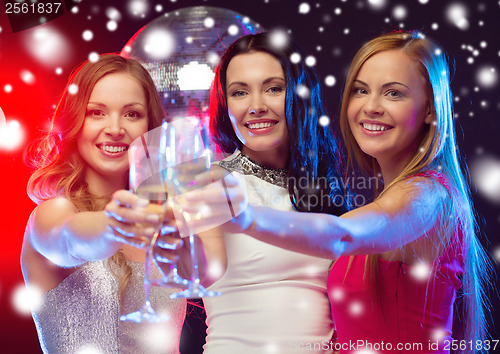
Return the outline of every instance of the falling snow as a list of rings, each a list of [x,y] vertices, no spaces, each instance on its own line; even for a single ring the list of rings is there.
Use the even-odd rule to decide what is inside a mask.
[[[290,61],[295,64],[299,63],[301,61],[301,57],[299,53],[292,53],[290,57]]]
[[[116,8],[112,7],[108,7],[105,11],[106,16],[111,20],[116,21],[120,21],[121,19],[121,14]]]
[[[93,345],[87,344],[85,344],[85,345],[78,349],[75,354],[103,354],[103,352]]]
[[[431,273],[431,269],[429,265],[424,263],[419,263],[421,264],[414,265],[410,270],[410,275],[415,279],[419,281],[424,281],[428,279]]]
[[[301,3],[299,6],[299,13],[302,14],[308,14],[310,11],[310,5],[307,3]]]
[[[387,4],[387,0],[368,0],[369,5],[374,9],[380,9],[384,8]]]
[[[73,94],[73,95],[77,93],[78,91],[78,86],[75,84],[70,84],[68,88],[68,92],[69,94]]]
[[[330,87],[335,85],[336,81],[335,77],[331,75],[329,75],[325,77],[325,84]]]
[[[497,262],[500,263],[500,246],[498,246],[494,249],[493,254]]]
[[[324,127],[329,125],[330,123],[330,118],[327,116],[321,116],[319,119],[319,124]]]
[[[19,314],[24,315],[31,315],[31,311],[36,311],[43,304],[42,299],[42,293],[37,287],[33,286],[26,287],[23,283],[13,290],[12,297],[12,303],[14,308]]]
[[[272,45],[278,49],[282,48],[287,45],[289,38],[288,40],[288,35],[284,32],[282,31],[276,30],[272,32],[270,40]]]
[[[107,22],[106,26],[109,31],[115,31],[118,27],[118,25],[116,21],[111,20]]]
[[[176,46],[174,37],[169,31],[161,29],[157,29],[157,30],[149,32],[147,36],[144,40],[144,51],[150,55],[154,59],[158,60],[167,58],[171,55],[174,50]]]
[[[471,170],[472,179],[481,194],[494,203],[500,204],[500,160],[491,156],[482,156],[474,160]]]
[[[228,28],[228,33],[233,36],[235,36],[239,33],[239,29],[238,26],[234,25],[230,25]]]
[[[91,52],[88,57],[89,61],[93,62],[97,62],[99,58],[99,57],[98,53],[94,52]]]
[[[31,85],[34,83],[35,83],[35,77],[32,72],[31,72],[28,70],[22,70],[20,74],[21,80],[26,83],[26,84]]]
[[[406,18],[408,13],[407,9],[404,6],[400,5],[398,6],[396,6],[393,10],[393,14],[394,18],[398,20],[402,20]]]
[[[447,19],[458,28],[462,30],[468,30],[470,25],[467,18],[468,14],[467,8],[461,3],[454,3],[447,8],[446,13]]]
[[[82,37],[85,41],[89,41],[93,39],[93,32],[90,30],[86,30],[82,33]]]
[[[493,67],[483,67],[478,70],[476,75],[476,79],[479,85],[483,88],[488,88],[486,89],[492,88],[496,86],[498,82],[498,74],[495,68]]]
[[[131,15],[138,17],[144,17],[148,9],[148,2],[143,0],[131,0],[128,5],[128,9]]]
[[[363,304],[357,301],[352,301],[350,305],[349,306],[349,311],[352,316],[357,316],[361,315],[363,311]]]
[[[209,17],[205,18],[204,22],[204,26],[208,28],[212,28],[215,24],[215,22],[213,18]]]
[[[316,58],[313,56],[307,56],[305,59],[305,64],[310,67],[314,67],[312,66],[316,65]]]
[[[304,99],[308,99],[310,96],[310,89],[307,87],[303,85],[298,85],[296,89],[296,92],[298,96]]]

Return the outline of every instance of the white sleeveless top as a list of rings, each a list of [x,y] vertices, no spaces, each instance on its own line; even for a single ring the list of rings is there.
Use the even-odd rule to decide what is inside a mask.
[[[331,318],[330,304],[327,296],[326,285],[330,260],[313,257],[285,250],[262,242],[243,234],[225,234],[228,262],[227,270],[223,277],[209,287],[222,292],[222,296],[203,299],[207,315],[207,334],[204,354],[220,354],[291,353],[295,352],[320,353],[331,352],[325,348],[330,345],[334,327]],[[244,175],[250,204],[270,206],[277,209],[287,211],[293,210],[287,189],[283,187],[286,182],[286,172],[279,170],[271,170],[256,164],[239,152],[220,162],[221,166],[233,172]]]

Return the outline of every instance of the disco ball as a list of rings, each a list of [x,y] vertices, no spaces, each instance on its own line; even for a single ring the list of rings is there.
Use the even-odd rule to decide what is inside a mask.
[[[204,119],[208,119],[209,92],[214,76],[214,70],[220,58],[228,46],[236,40],[244,35],[257,33],[262,31],[261,26],[240,13],[222,8],[203,6],[196,6],[179,9],[162,15],[143,27],[130,39],[121,52],[122,56],[138,60],[147,70],[150,74],[162,99],[162,103],[169,120],[194,115]]]

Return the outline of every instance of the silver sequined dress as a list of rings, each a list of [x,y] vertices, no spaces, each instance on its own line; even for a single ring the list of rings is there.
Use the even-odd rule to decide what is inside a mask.
[[[123,322],[119,320],[120,315],[138,310],[142,306],[143,296],[144,263],[128,262],[132,269],[132,274],[125,293],[124,309],[121,310],[117,293],[118,281],[110,267],[115,267],[105,260],[86,263],[66,278],[56,287],[43,295],[43,305],[33,315],[41,346],[44,353],[139,353],[179,353],[179,341],[186,310],[186,301],[181,299],[171,300],[169,296],[175,289],[152,287],[151,302],[157,312],[168,313],[171,317],[170,321],[157,324]]]

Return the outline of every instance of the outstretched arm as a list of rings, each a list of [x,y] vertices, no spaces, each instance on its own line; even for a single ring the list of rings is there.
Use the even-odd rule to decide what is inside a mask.
[[[441,209],[447,194],[444,187],[424,177],[398,182],[374,202],[347,213],[340,217],[324,214],[286,212],[266,207],[247,205],[243,190],[236,180],[226,176],[226,190],[214,187],[213,192],[190,196],[188,202],[195,202],[205,198],[205,203],[215,210],[229,197],[237,216],[222,226],[228,232],[242,232],[262,241],[285,249],[323,258],[334,259],[341,255],[374,254],[400,248],[421,237],[434,227],[441,213]],[[207,222],[214,218],[207,214]],[[202,225],[205,219],[201,219],[197,225]]]
[[[152,233],[151,218],[147,213],[130,209],[127,213],[127,220],[118,220],[111,215],[109,211],[78,212],[77,208],[70,200],[61,197],[45,201],[34,210],[28,222],[25,236],[30,243],[33,249],[60,267],[74,267],[90,261],[108,258],[118,250],[122,245],[116,235],[126,237],[115,232],[115,227],[130,235],[135,233],[145,235]],[[141,200],[137,199],[130,200],[130,207],[140,207]],[[143,227],[136,226],[142,221]]]

